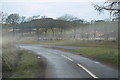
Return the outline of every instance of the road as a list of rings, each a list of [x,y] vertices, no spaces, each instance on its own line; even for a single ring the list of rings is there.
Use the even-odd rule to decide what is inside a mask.
[[[118,70],[112,68],[106,65],[96,61],[83,57],[79,55],[68,52],[52,49],[45,48],[44,45],[40,45],[24,44],[20,44],[22,45],[18,45],[18,46],[27,50],[30,50],[39,55],[40,55],[41,60],[43,56],[46,60],[46,73],[45,78],[118,78]]]

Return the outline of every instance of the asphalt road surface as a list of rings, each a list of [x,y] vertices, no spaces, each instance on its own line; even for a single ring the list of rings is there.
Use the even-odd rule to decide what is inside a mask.
[[[68,52],[52,49],[44,48],[44,45],[38,45],[24,44],[20,44],[22,45],[18,45],[18,46],[27,50],[33,51],[35,53],[41,56],[38,58],[44,57],[46,60],[46,70],[45,74],[46,72],[45,78],[118,78],[118,70],[112,68],[106,65],[96,61],[83,57],[79,55]]]

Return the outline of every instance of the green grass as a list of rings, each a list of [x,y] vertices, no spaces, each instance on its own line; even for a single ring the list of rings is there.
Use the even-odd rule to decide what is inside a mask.
[[[21,60],[20,60],[18,65],[19,65],[16,70],[16,72],[10,77],[13,78],[35,78],[36,74],[35,74],[37,69],[39,69],[38,60],[38,58],[34,55],[29,52],[24,52],[22,56],[21,55]]]
[[[85,42],[75,41],[71,42],[67,41],[68,42],[58,43],[59,45],[70,46],[77,46],[90,47],[101,47],[114,48],[118,48],[118,43],[117,42],[105,41],[101,42],[89,41]]]
[[[103,48],[86,48],[82,49],[74,49],[69,51],[77,52],[82,55],[85,55],[93,58],[98,60],[103,61],[117,65],[118,65],[118,50],[117,49]]]
[[[38,72],[42,69],[41,68],[42,63],[41,65],[41,60],[36,57],[38,56],[29,51],[24,50],[20,48],[18,48],[12,45],[3,45],[3,49],[2,49],[3,51],[2,56],[5,62],[3,62],[3,67],[4,65],[3,70],[3,75],[6,79],[6,77],[15,78],[36,78],[40,76],[41,75],[37,75],[41,73]]]
[[[16,41],[16,43],[25,44],[54,44],[59,42],[56,41],[47,41],[43,40],[37,41],[39,40],[32,41],[28,39],[29,40],[26,40]]]
[[[8,67],[9,65],[11,69],[12,67],[12,70],[15,70],[17,64],[20,58],[20,55],[22,55],[23,51],[16,47],[12,45],[8,44],[7,45],[3,45],[2,52],[2,56],[4,60],[8,65]]]
[[[87,57],[97,60],[111,64],[117,66],[118,64],[118,49],[110,48],[94,48],[96,47],[92,48],[94,47],[90,48],[84,48],[72,49],[68,49],[53,47],[49,47],[47,48],[51,48],[63,50],[67,51],[74,52],[77,54]]]

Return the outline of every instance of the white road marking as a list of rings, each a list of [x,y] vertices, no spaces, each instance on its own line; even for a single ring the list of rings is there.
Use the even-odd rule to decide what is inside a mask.
[[[74,61],[72,59],[66,56],[62,55],[60,55],[67,59],[71,61]]]
[[[80,64],[76,64],[84,70],[90,75],[94,78],[98,78],[98,77],[86,68]],[[60,55],[67,59],[71,61],[74,61],[72,59],[64,55]]]
[[[99,78],[97,76],[90,71],[80,64],[76,64],[84,70],[90,75],[94,78]]]
[[[43,54],[39,52],[38,52],[38,54]]]
[[[41,58],[39,56],[36,58]]]
[[[101,63],[99,62],[94,62],[97,63]]]
[[[67,57],[68,60],[73,61],[71,58]]]

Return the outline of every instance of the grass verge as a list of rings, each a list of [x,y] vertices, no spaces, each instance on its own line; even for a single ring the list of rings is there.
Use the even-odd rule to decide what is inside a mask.
[[[19,65],[16,70],[16,72],[10,77],[13,78],[35,78],[36,74],[35,74],[37,70],[39,70],[38,60],[36,56],[35,56],[29,52],[24,51],[23,55],[22,55],[18,65]]]
[[[33,52],[28,51],[18,48],[15,47],[10,45],[10,46],[8,45],[6,46],[4,46],[3,49],[3,60],[4,58],[3,67],[3,78],[8,78],[6,77],[13,78],[36,78],[43,77],[43,73],[45,72],[42,72],[43,70],[44,65],[42,61],[43,60],[36,58],[39,56],[32,53]]]
[[[110,64],[111,64],[117,67],[118,65],[118,49],[112,48],[94,48],[96,47],[88,48],[83,48],[73,49],[69,49],[54,47],[47,47],[50,48],[57,49],[67,51],[74,52],[80,55],[91,58],[96,60]]]

